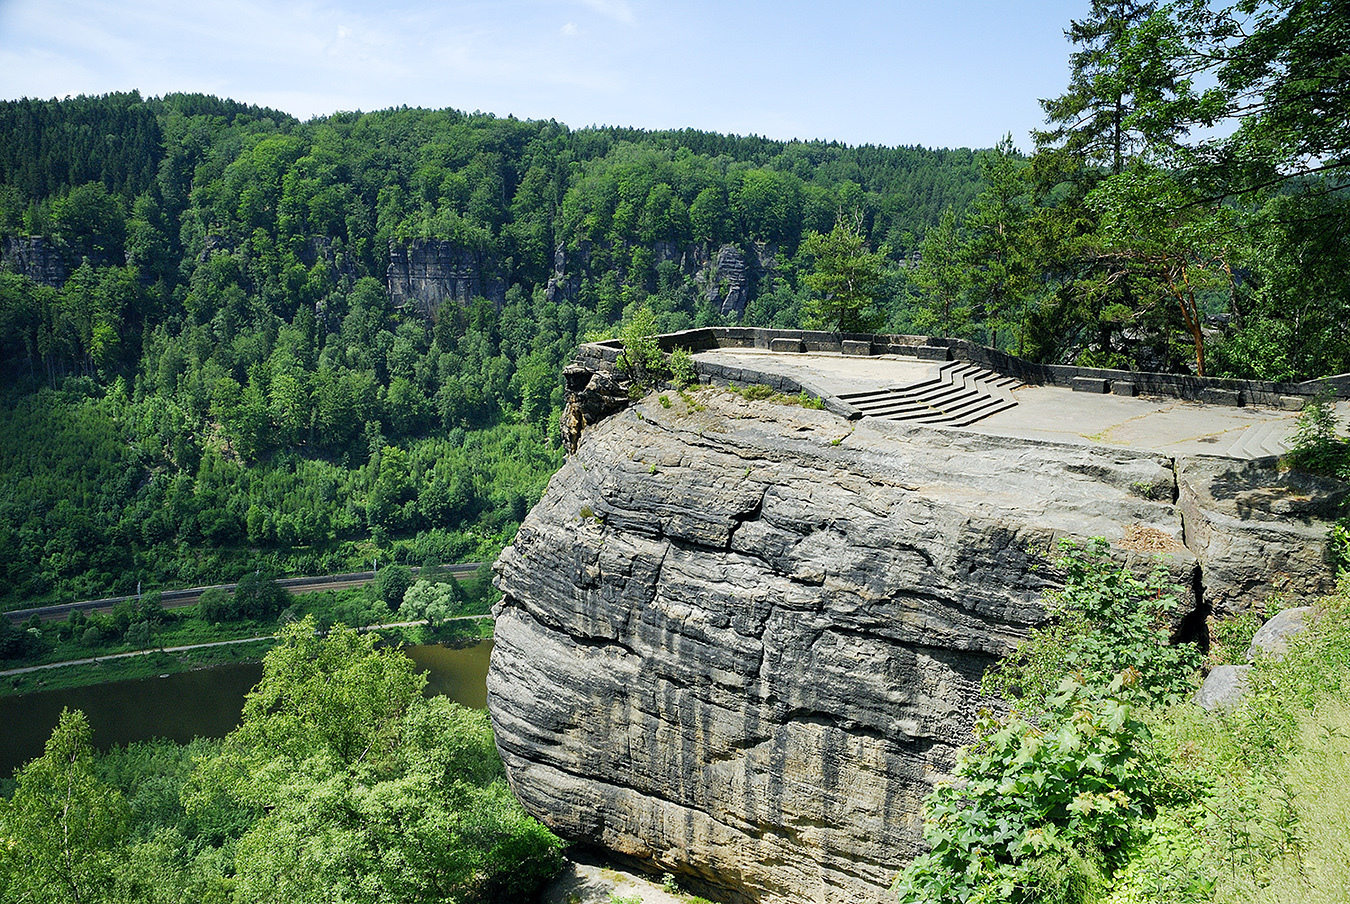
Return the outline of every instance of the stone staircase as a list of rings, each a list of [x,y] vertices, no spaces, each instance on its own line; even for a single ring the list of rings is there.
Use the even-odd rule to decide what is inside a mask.
[[[1287,421],[1269,421],[1248,427],[1227,450],[1225,454],[1233,458],[1251,459],[1283,455],[1289,448],[1288,436],[1292,431],[1292,424]]]
[[[941,365],[936,375],[926,380],[905,386],[842,394],[837,396],[866,415],[891,420],[943,426],[967,426],[991,415],[1014,407],[1017,403],[1010,391],[1021,385],[1019,381],[967,362],[953,361]]]

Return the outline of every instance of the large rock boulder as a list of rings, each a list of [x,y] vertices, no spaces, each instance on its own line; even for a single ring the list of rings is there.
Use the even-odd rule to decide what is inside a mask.
[[[1327,562],[1327,533],[1346,499],[1346,483],[1295,471],[1280,471],[1272,459],[1248,461],[1216,457],[1177,458],[1178,507],[1185,518],[1187,546],[1200,560],[1206,604],[1217,617],[1251,610],[1272,592],[1305,598],[1333,589],[1332,571]]]
[[[1246,657],[1253,661],[1259,657],[1266,656],[1276,659],[1282,658],[1288,651],[1291,638],[1305,630],[1313,613],[1313,607],[1298,607],[1281,611],[1264,624],[1255,634]]]
[[[880,900],[899,867],[920,850],[920,803],[935,781],[948,773],[979,705],[980,674],[1044,617],[1038,599],[1057,580],[1046,555],[1059,537],[1149,538],[1148,549],[1168,549],[1175,579],[1194,589],[1197,560],[1185,549],[1172,460],[1162,455],[986,436],[865,419],[854,424],[832,414],[708,391],[663,407],[653,397],[587,427],[577,447],[497,564],[496,644],[489,676],[490,712],[511,785],[526,807],[558,832],[719,887],[723,896],[772,903]]]
[[[1195,703],[1207,711],[1233,707],[1239,704],[1246,693],[1251,665],[1220,665],[1210,671],[1196,696]]]

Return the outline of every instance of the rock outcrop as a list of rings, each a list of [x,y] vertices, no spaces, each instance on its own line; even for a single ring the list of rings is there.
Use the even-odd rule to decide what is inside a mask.
[[[1222,617],[1253,609],[1272,591],[1304,598],[1330,590],[1326,540],[1330,524],[1338,517],[1347,493],[1343,482],[1294,471],[1280,471],[1273,459],[1245,461],[1216,457],[1178,457],[1178,507],[1185,519],[1187,547],[1200,559],[1206,604],[1213,614]]]
[[[1258,609],[1270,592],[1311,593],[1331,588],[1325,536],[1344,495],[1343,485],[1276,470],[1273,459],[1247,460],[1035,439],[863,417],[845,405],[818,410],[714,390],[629,401],[612,345],[586,346],[568,371],[563,437],[571,455],[495,567],[500,588],[488,704],[511,786],[525,807],[562,835],[708,887],[719,900],[779,903],[880,901],[899,868],[921,848],[921,800],[949,770],[979,707],[981,673],[1044,618],[1039,599],[1060,580],[1050,562],[1056,540],[1105,537],[1121,561],[1151,561],[1161,552],[1184,599],[1173,628],[1179,636],[1203,637],[1205,616]],[[1241,694],[1240,671],[1214,698]],[[720,338],[754,342],[737,327]]]
[[[0,261],[6,268],[25,276],[40,284],[58,288],[63,286],[67,278],[68,272],[65,260],[53,242],[41,236],[9,236],[4,239],[3,249],[0,253]]]
[[[967,736],[983,670],[1043,617],[1037,599],[1055,580],[1044,553],[1059,537],[1124,539],[1129,526],[1172,540],[1175,577],[1192,587],[1197,562],[1182,544],[1182,515],[1174,504],[1139,495],[1139,486],[1175,485],[1174,462],[1163,455],[1032,442],[866,420],[853,424],[827,412],[749,401],[714,390],[662,407],[652,398],[591,426],[499,562],[496,644],[489,680],[490,710],[512,786],[526,807],[560,832],[759,901],[855,901],[878,895],[920,844],[919,804]]]
[[[489,262],[483,254],[447,241],[416,239],[406,247],[391,241],[389,266],[387,272],[387,290],[391,302],[397,307],[413,307],[430,319],[435,317],[441,305],[448,301],[466,304],[474,298],[484,297],[501,304],[505,294],[505,282],[491,272]]]
[[[707,301],[717,304],[722,315],[739,319],[749,299],[750,281],[746,260],[740,249],[733,245],[724,245],[719,249],[715,262],[711,265],[705,296]]]

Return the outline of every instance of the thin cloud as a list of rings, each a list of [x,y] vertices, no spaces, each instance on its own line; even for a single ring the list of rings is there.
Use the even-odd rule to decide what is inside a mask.
[[[636,20],[632,8],[626,0],[578,0],[581,4],[595,13],[625,24],[631,24]]]

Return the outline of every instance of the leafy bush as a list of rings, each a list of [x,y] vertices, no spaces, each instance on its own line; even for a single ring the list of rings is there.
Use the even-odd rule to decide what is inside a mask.
[[[678,347],[672,350],[670,357],[670,370],[677,389],[684,389],[698,383],[698,378],[691,351]]]
[[[260,814],[238,840],[233,860],[238,900],[277,902],[333,899],[333,889],[343,888],[342,900],[372,904],[449,900],[474,904],[527,901],[561,864],[560,841],[526,814],[508,790],[486,712],[465,709],[442,697],[423,697],[424,675],[396,648],[377,649],[377,637],[341,627],[319,638],[309,618],[283,628],[279,645],[265,655],[262,679],[246,700],[241,725],[223,741],[216,756],[197,762],[182,795],[189,817],[219,806],[220,798]]]
[[[134,647],[145,647],[150,644],[152,633],[149,621],[138,621],[129,625],[124,635],[126,642]]]
[[[1192,644],[1172,645],[1166,617],[1176,603],[1161,565],[1144,578],[1110,561],[1106,541],[1094,538],[1085,549],[1065,542],[1057,564],[1065,574],[1064,590],[1046,595],[1051,624],[1032,633],[1018,652],[985,675],[984,689],[1014,702],[1013,714],[986,718],[976,725],[976,742],[961,752],[953,781],[939,786],[925,801],[925,839],[931,850],[908,865],[895,885],[901,902],[1041,902],[1075,904],[1098,901],[1111,887],[1114,874],[1127,864],[1141,824],[1155,817],[1160,807],[1182,805],[1189,799],[1182,785],[1171,777],[1136,706],[1175,701],[1190,690],[1200,654]]]
[[[1041,708],[1066,672],[1086,687],[1103,691],[1123,672],[1132,678],[1120,686],[1120,694],[1132,702],[1155,703],[1180,699],[1190,692],[1202,657],[1193,643],[1172,644],[1168,616],[1177,604],[1174,587],[1169,585],[1165,568],[1160,562],[1143,578],[1111,561],[1106,540],[1094,537],[1084,549],[1067,540],[1060,543],[1061,556],[1055,564],[1066,573],[1064,590],[1046,594],[1045,604],[1052,621],[1045,627],[1033,630],[1016,654],[994,667],[985,677],[984,687],[988,693],[1014,701],[1021,710],[1033,713]]]
[[[1288,465],[1313,472],[1345,477],[1350,476],[1350,447],[1343,438],[1338,435],[1333,396],[1323,393],[1318,395],[1306,404],[1298,419],[1285,460]]]
[[[620,330],[622,349],[617,362],[618,366],[631,381],[634,389],[640,392],[650,388],[669,375],[664,357],[656,337],[659,331],[656,320],[650,309],[645,304],[638,307],[631,317]]]
[[[210,588],[202,593],[197,604],[199,616],[202,620],[208,623],[221,622],[233,620],[238,617],[231,595],[226,591],[220,588]]]
[[[236,587],[234,594],[234,606],[238,617],[254,619],[260,621],[273,619],[293,601],[293,595],[270,577],[255,571],[242,577]]]
[[[407,620],[425,620],[430,627],[436,627],[443,624],[457,613],[465,599],[465,595],[458,582],[452,578],[447,581],[434,583],[426,580],[418,580],[405,592],[398,615]]]
[[[0,614],[0,660],[20,660],[38,653],[43,647],[39,634],[35,635],[29,631],[15,627],[7,615]]]
[[[411,570],[405,566],[399,565],[390,565],[381,570],[375,581],[377,595],[393,610],[397,610],[402,603],[406,592],[414,584]]]
[[[1002,722],[988,718],[977,725],[977,742],[964,750],[957,764],[955,781],[938,787],[926,800],[924,837],[931,850],[906,868],[896,886],[901,902],[991,901],[1012,902],[1097,902],[1111,872],[1123,862],[1122,854],[1135,822],[1154,813],[1160,792],[1147,730],[1128,704],[1095,693],[1067,678],[1048,702],[1043,726],[1017,717]]]

